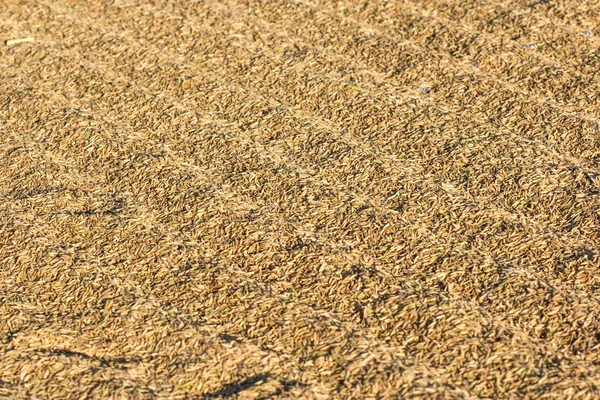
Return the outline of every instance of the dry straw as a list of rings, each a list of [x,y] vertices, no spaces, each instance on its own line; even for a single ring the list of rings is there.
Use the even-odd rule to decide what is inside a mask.
[[[25,37],[27,38],[22,38],[16,39],[6,40],[5,44],[8,46],[14,45],[17,44],[30,42],[34,42],[34,37]]]

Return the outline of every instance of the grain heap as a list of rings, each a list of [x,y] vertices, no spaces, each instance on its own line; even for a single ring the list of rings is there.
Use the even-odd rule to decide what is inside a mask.
[[[600,107],[600,7],[597,2],[508,0],[451,2],[435,0],[397,2],[357,0],[102,1],[0,0],[0,40],[36,37],[0,50],[0,398],[387,398],[397,396],[437,398],[596,398],[600,397],[600,136],[598,118]]]

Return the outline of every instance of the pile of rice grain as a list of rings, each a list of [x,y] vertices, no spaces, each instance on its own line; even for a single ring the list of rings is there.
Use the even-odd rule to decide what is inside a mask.
[[[0,48],[0,398],[258,398],[558,398],[587,399],[600,397],[600,78],[600,6],[594,1],[388,1],[346,0],[106,1],[0,0],[0,40],[36,37]]]

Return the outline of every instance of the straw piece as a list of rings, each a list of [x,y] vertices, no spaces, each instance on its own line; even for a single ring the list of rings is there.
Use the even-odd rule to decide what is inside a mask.
[[[22,43],[30,42],[34,42],[34,37],[25,37],[27,38],[23,38],[8,40],[7,39],[5,43],[8,47],[9,46]]]

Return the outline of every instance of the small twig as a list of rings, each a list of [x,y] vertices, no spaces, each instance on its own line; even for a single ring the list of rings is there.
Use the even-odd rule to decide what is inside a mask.
[[[29,42],[34,42],[34,37],[25,37],[27,38],[14,39],[10,40],[6,40],[5,44],[8,46],[22,43]]]

